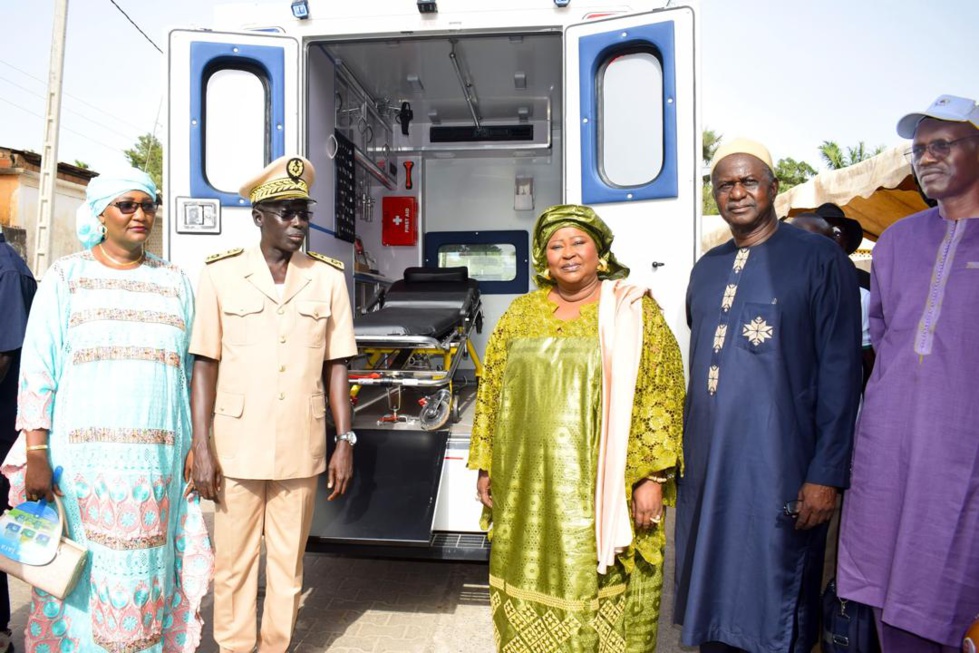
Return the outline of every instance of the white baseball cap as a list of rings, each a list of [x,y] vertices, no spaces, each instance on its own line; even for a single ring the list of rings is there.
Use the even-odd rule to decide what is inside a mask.
[[[902,138],[913,139],[917,126],[922,119],[928,117],[951,122],[970,122],[979,129],[979,107],[975,100],[949,95],[941,95],[923,112],[909,114],[900,119],[897,125],[897,132]]]

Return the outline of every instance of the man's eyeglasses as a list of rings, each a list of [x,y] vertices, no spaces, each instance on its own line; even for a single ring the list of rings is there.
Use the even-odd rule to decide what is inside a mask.
[[[944,159],[950,154],[952,145],[974,138],[979,137],[979,134],[972,135],[950,141],[942,139],[936,140],[926,144],[916,144],[903,153],[908,161],[913,163],[919,161],[927,150],[934,159]]]
[[[137,208],[141,208],[144,214],[151,215],[155,214],[157,212],[159,205],[154,201],[146,201],[142,202],[130,201],[118,201],[111,204],[120,210],[120,212],[125,215],[131,215],[135,213]]]
[[[264,212],[275,215],[284,221],[288,222],[298,217],[302,221],[309,222],[313,216],[313,212],[306,209],[292,209],[286,208],[280,212],[267,209],[263,209]]]

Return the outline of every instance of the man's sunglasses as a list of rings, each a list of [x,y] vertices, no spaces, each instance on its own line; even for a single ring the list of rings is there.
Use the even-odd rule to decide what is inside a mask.
[[[307,209],[301,209],[285,208],[280,211],[275,211],[267,208],[263,208],[262,211],[266,213],[275,215],[285,222],[290,222],[297,218],[305,222],[311,221],[313,216],[313,212]]]
[[[151,215],[155,214],[157,212],[159,205],[154,201],[145,201],[141,202],[131,201],[118,201],[111,204],[120,210],[120,212],[125,215],[130,215],[135,213],[137,208],[141,208],[144,214]]]

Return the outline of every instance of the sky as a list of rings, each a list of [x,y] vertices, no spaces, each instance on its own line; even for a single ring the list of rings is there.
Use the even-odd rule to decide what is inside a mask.
[[[698,13],[702,44],[701,98],[703,126],[727,137],[748,136],[767,144],[775,159],[790,157],[820,167],[818,146],[827,139],[846,147],[864,141],[868,147],[902,143],[893,128],[903,114],[924,109],[943,92],[979,99],[979,2],[970,0],[701,0]],[[164,134],[165,55],[167,35],[173,27],[211,27],[214,6],[224,0],[115,0],[149,40],[108,0],[69,0],[59,158],[66,163],[84,162],[97,171],[125,165],[123,150],[133,146],[142,133]],[[0,0],[0,21],[4,34],[0,42],[0,147],[42,151],[45,107],[55,0]],[[281,5],[286,12],[290,0],[260,0],[261,4]],[[339,0],[310,0],[312,13],[318,3]]]

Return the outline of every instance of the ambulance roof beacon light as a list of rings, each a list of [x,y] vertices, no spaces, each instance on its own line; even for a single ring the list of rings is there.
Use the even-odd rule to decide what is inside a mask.
[[[304,20],[309,18],[309,9],[307,0],[294,0],[291,4],[292,15],[297,19]]]
[[[566,7],[570,4],[570,0],[554,0],[554,3],[557,7],[561,8]]]
[[[417,0],[417,6],[419,12],[424,14],[429,13],[437,13],[438,10],[437,6],[437,2],[434,0]]]

